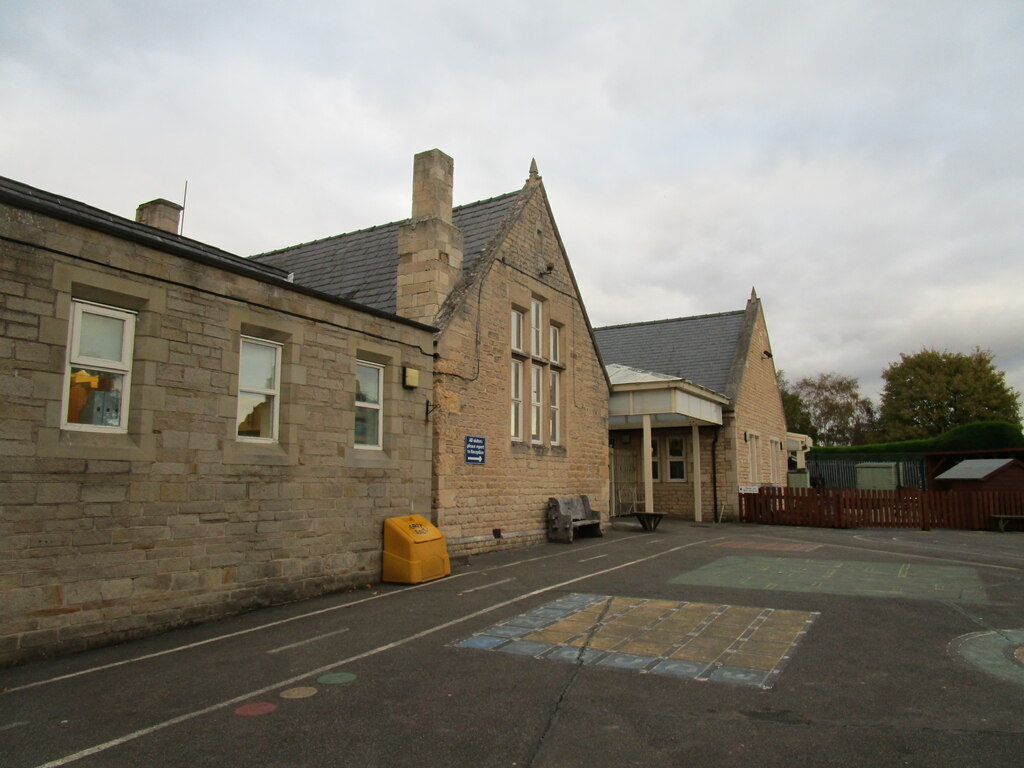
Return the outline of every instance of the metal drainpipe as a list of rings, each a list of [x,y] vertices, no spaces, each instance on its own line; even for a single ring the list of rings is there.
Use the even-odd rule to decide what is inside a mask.
[[[715,523],[720,522],[719,517],[718,492],[717,483],[717,444],[719,436],[721,430],[721,426],[716,426],[715,428],[713,440],[711,448],[711,458],[712,466],[711,470],[712,478],[713,510],[713,519]]]

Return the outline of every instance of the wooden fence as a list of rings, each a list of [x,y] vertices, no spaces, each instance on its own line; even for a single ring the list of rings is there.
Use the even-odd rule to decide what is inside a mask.
[[[881,490],[831,490],[827,489],[762,487],[757,494],[740,494],[740,521],[765,524],[839,528],[898,528],[986,530],[1002,526],[1009,519],[1018,523],[1024,522],[1024,492],[967,491],[928,491],[915,489]]]

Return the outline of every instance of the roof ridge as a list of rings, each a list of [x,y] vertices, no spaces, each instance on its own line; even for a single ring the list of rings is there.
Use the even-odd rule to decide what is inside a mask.
[[[251,255],[247,258],[256,259],[312,245],[355,235],[368,233],[386,228],[398,226],[405,222],[410,221],[412,217],[402,219],[323,237]],[[453,214],[464,209],[516,195],[519,190],[460,205],[453,208]]]
[[[715,313],[709,313],[705,314],[662,319],[661,320],[643,321],[606,326],[597,327],[593,330],[598,331],[641,326],[648,326],[690,320],[703,319],[731,315],[740,315],[744,314],[746,310],[734,310]]]

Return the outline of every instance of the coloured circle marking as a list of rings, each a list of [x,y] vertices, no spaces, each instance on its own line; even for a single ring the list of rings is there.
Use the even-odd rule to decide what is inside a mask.
[[[284,690],[279,694],[281,698],[288,699],[301,699],[310,697],[315,695],[319,691],[315,688],[310,686],[301,686]]]
[[[340,673],[331,673],[320,676],[316,681],[322,684],[343,684],[356,680],[356,674],[342,672]]]
[[[234,713],[239,716],[249,717],[266,715],[277,709],[277,705],[271,702],[260,701],[262,702],[254,702],[240,706],[234,710]]]

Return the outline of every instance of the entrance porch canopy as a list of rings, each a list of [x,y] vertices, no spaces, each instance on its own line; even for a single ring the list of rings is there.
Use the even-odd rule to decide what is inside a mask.
[[[725,396],[686,380],[664,374],[645,371],[616,364],[606,366],[612,386],[612,393],[609,404],[609,429],[641,429],[646,415],[653,427],[719,425],[723,423],[722,408],[730,402]]]
[[[654,514],[651,428],[690,426],[692,439],[690,478],[694,478],[693,487],[695,518],[698,522],[702,520],[699,427],[723,424],[723,406],[729,405],[729,399],[725,396],[687,380],[663,374],[613,364],[606,367],[612,386],[612,392],[609,403],[609,430],[643,429],[642,453],[645,514]]]

